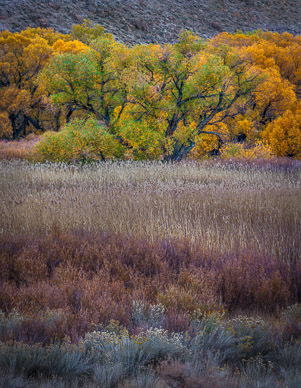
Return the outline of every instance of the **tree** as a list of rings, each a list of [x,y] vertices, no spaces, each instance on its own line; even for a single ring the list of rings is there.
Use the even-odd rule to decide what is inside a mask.
[[[279,117],[267,126],[266,130],[262,134],[262,138],[268,142],[273,150],[277,156],[283,156],[296,157],[301,158],[301,104],[299,104],[299,108],[294,112],[287,110],[283,115]]]
[[[53,52],[52,45],[57,40],[69,39],[61,34],[56,33],[52,30],[30,28],[20,33],[12,33],[5,31],[0,33],[0,107],[1,119],[7,128],[7,117],[10,124],[9,134],[14,140],[20,136],[24,136],[33,128],[38,131],[43,131],[54,127],[58,127],[59,112],[55,107],[50,104],[44,91],[37,83],[37,77],[39,73],[51,57]]]
[[[87,19],[85,19],[83,23],[79,25],[73,25],[72,27],[71,34],[71,38],[74,40],[78,40],[88,45],[94,40],[96,40],[106,35],[105,30],[102,26],[98,24],[94,24],[91,20]]]
[[[249,95],[258,82],[256,72],[248,70],[248,65],[240,59],[238,54],[232,49],[227,46],[214,47],[208,48],[205,43],[189,32],[184,32],[180,35],[179,42],[173,46],[168,45],[163,47],[157,45],[141,46],[136,46],[133,50],[134,59],[131,71],[132,76],[128,80],[128,98],[132,120],[142,123],[146,127],[155,120],[156,130],[160,133],[164,160],[178,161],[185,157],[195,146],[197,137],[203,133],[216,136],[219,140],[219,147],[222,143],[221,135],[210,128],[229,117],[233,117],[243,111],[244,107],[249,101]]]
[[[292,85],[288,80],[282,79],[278,69],[271,68],[264,71],[263,73],[261,69],[258,70],[264,75],[263,81],[254,92],[254,103],[252,106],[253,116],[263,128],[267,124],[283,114],[287,109],[291,109],[296,105],[297,101],[294,85]]]
[[[41,129],[37,107],[40,106],[41,98],[38,87],[35,82],[36,76],[52,54],[52,49],[44,38],[36,37],[32,39],[28,38],[22,34],[14,34],[7,32],[3,32],[0,36],[0,110],[7,112],[12,128],[12,136],[14,140],[21,134],[26,134],[26,129],[29,125],[33,125],[37,129]]]
[[[86,45],[80,41],[76,40],[72,41],[65,41],[61,39],[58,39],[52,46],[54,53],[60,53],[60,54],[69,52],[70,53],[84,53],[89,50],[89,46]]]
[[[259,31],[247,34],[239,33],[233,34],[223,33],[213,39],[210,43],[216,45],[227,44],[238,49],[240,56],[250,62],[263,76],[263,81],[253,94],[253,102],[250,109],[246,112],[245,117],[255,123],[258,132],[263,131],[272,122],[289,110],[294,112],[298,99],[301,95],[301,37],[292,35],[287,33],[282,34]]]
[[[59,106],[68,108],[67,123],[74,111],[82,111],[96,116],[104,125],[109,126],[111,122],[116,107],[122,107],[125,99],[125,89],[120,83],[120,75],[123,65],[121,58],[126,52],[126,48],[120,44],[116,43],[111,35],[107,35],[93,42],[90,49],[83,52],[79,51],[77,53],[69,52],[53,56],[47,67],[42,72],[39,79],[43,84],[51,95],[51,100]]]

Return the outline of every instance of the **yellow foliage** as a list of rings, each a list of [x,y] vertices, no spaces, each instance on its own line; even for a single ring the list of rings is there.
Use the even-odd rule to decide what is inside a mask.
[[[175,131],[173,136],[175,140],[179,141],[180,143],[185,145],[188,144],[189,140],[192,137],[195,130],[195,129],[196,128],[191,125],[186,125],[181,121],[178,125],[176,131]]]
[[[32,132],[39,133],[53,128],[57,129],[76,115],[85,118],[89,113],[105,124],[108,134],[115,136],[123,147],[128,148],[125,152],[126,157],[137,159],[160,159],[170,155],[175,158],[190,156],[194,158],[203,157],[220,146],[218,136],[201,132],[217,132],[226,143],[236,141],[240,134],[246,134],[244,146],[240,144],[224,145],[222,152],[223,157],[269,157],[274,152],[280,156],[300,157],[300,143],[301,103],[297,101],[301,96],[301,37],[286,33],[282,34],[259,31],[245,34],[240,31],[234,34],[222,33],[206,43],[190,32],[181,32],[177,44],[161,46],[157,44],[139,45],[129,48],[115,41],[111,34],[106,34],[103,27],[86,19],[82,25],[74,26],[70,35],[63,35],[50,29],[30,28],[20,33],[0,32],[0,137],[14,139]],[[80,153],[86,138],[78,136],[78,149],[73,149],[73,153]],[[53,149],[59,145],[53,140]],[[258,142],[259,137],[267,143]]]
[[[204,133],[196,137],[196,144],[190,153],[190,158],[197,159],[206,157],[210,151],[218,148],[218,137],[211,134],[206,134]],[[224,142],[225,141],[229,140],[229,134],[230,136],[229,128],[226,123],[220,122],[214,126],[214,131],[220,134]],[[204,130],[212,131],[213,130],[210,126],[206,126]]]
[[[230,137],[229,135],[229,140],[236,140],[237,136],[241,134],[245,134],[246,136],[246,143],[249,144],[253,144],[258,137],[258,133],[255,127],[255,125],[253,121],[246,117],[244,117],[240,119],[236,119],[231,126],[229,125],[230,129],[229,131]]]
[[[246,34],[239,32],[234,34],[224,33],[220,34],[211,40],[210,45],[215,46],[222,44],[226,44],[239,50],[241,57],[249,61],[253,68],[260,70],[264,78],[264,82],[260,84],[255,92],[254,99],[253,112],[249,111],[247,115],[264,127],[268,121],[273,120],[279,116],[284,114],[285,110],[294,110],[297,99],[301,97],[301,37],[286,33],[281,34],[269,32],[257,31],[255,32]]]
[[[279,117],[267,126],[267,127],[262,134],[262,138],[267,141],[270,145],[273,151],[279,156],[290,156],[300,158],[301,156],[301,109],[297,110],[295,114],[290,110],[286,111],[283,116]]]
[[[19,89],[15,86],[11,86],[3,89],[0,95],[1,95],[0,109],[2,109],[9,114],[17,114],[18,112],[27,113],[30,107],[31,96],[29,90]]]
[[[279,115],[283,114],[287,109],[290,109],[295,106],[297,100],[293,85],[286,79],[282,79],[280,74],[278,70],[270,68],[271,69],[265,70],[265,79],[257,88],[255,95],[256,110],[259,115],[258,119],[264,121],[273,119]]]
[[[87,45],[77,40],[73,41],[67,41],[67,42],[61,39],[59,39],[54,43],[52,47],[55,53],[65,53],[67,52],[76,54],[77,53],[83,53],[91,49]]]
[[[248,148],[244,147],[243,143],[229,143],[225,145],[221,148],[221,157],[224,159],[229,159],[233,158],[242,159],[269,159],[274,156],[273,152],[270,146],[264,142],[257,140],[254,147]]]
[[[98,24],[93,24],[92,20],[86,19],[85,19],[83,23],[79,25],[75,25],[72,27],[71,36],[74,39],[79,40],[87,44],[90,44],[92,40],[94,40],[105,35],[105,31],[103,27],[102,26]]]
[[[263,69],[272,68],[276,67],[276,56],[279,54],[279,50],[283,50],[282,48],[278,48],[274,43],[268,42],[264,40],[260,40],[251,46],[248,46],[241,49],[241,52],[243,56],[249,59],[252,64],[258,67]]]
[[[17,138],[21,134],[26,134],[26,128],[35,123],[36,127],[40,127],[38,123],[40,119],[41,110],[40,107],[40,102],[42,95],[41,90],[36,83],[37,76],[42,67],[45,65],[52,54],[52,49],[47,40],[36,34],[31,30],[19,33],[11,33],[7,31],[0,33],[0,80],[1,84],[0,95],[0,111],[5,113],[11,122],[11,126],[13,130],[13,138]],[[32,120],[31,123],[28,117]]]
[[[6,112],[0,111],[0,138],[3,139],[8,139],[12,138],[12,127],[9,120],[8,113]]]
[[[66,34],[62,34],[58,32],[51,28],[40,28],[42,27],[33,28],[29,27],[21,32],[21,35],[25,37],[30,39],[34,39],[38,37],[45,39],[50,46],[54,44],[53,43],[59,39],[66,41],[71,40],[71,39],[70,35]]]

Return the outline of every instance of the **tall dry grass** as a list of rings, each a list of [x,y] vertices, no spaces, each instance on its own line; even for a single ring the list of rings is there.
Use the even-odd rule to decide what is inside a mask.
[[[226,253],[248,250],[283,260],[294,260],[299,257],[301,245],[301,172],[300,163],[255,165],[241,163],[205,162],[201,163],[187,162],[175,165],[159,163],[123,162],[81,166],[77,165],[33,164],[21,161],[0,161],[0,234],[9,236],[24,235],[32,235],[50,232],[54,227],[63,232],[78,230],[97,232],[101,231],[146,238],[150,241],[161,239],[180,239],[184,238],[202,245],[204,249]]]
[[[18,141],[12,141],[0,140],[0,160],[12,160],[16,159],[29,160],[34,157],[33,148],[40,140],[39,136],[30,133],[27,137]]]

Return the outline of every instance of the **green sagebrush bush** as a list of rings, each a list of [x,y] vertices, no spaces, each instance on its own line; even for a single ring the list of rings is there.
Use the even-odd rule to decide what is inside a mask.
[[[222,319],[223,315],[219,313],[212,313],[199,318],[192,315],[193,323],[196,333],[190,341],[190,348],[194,359],[206,359],[208,354],[217,354],[220,361],[234,364],[239,363],[243,360],[251,359],[260,355],[264,360],[268,359],[277,351],[272,334],[271,329],[264,321],[259,318],[240,316],[226,321]]]
[[[64,379],[82,378],[91,375],[94,368],[94,360],[80,349],[75,346],[65,344],[61,346],[56,344],[45,346],[41,346],[41,344],[36,344],[31,346],[23,343],[16,343],[12,345],[0,343],[0,367],[1,371],[15,377],[22,375],[26,377],[60,377]]]
[[[301,338],[301,304],[297,303],[288,307],[287,309],[283,311],[282,316],[282,320],[284,324],[283,329],[283,339],[286,339],[287,341],[300,340]]]
[[[114,332],[104,331],[97,331],[86,333],[85,337],[82,343],[85,347],[85,351],[92,354],[102,363],[108,365],[111,363],[115,365],[120,364],[127,375],[132,375],[137,373],[140,367],[156,364],[168,358],[176,358],[181,357],[184,350],[182,343],[182,335],[178,333],[171,333],[161,328],[151,328],[143,332],[142,330],[139,334],[130,336],[127,329],[118,334]]]
[[[295,376],[299,376],[300,380],[301,380],[301,342],[297,342],[293,344],[287,344],[282,347],[279,351],[276,357],[278,369],[279,369],[281,374],[285,377]]]
[[[100,125],[97,119],[91,117],[87,119],[75,119],[71,122],[65,125],[61,132],[46,132],[43,136],[41,142],[36,146],[34,151],[36,159],[41,162],[49,161],[60,162],[71,162],[75,161],[86,162],[99,161],[107,159],[113,159],[122,157],[123,153],[122,145],[118,142],[112,133],[108,132],[104,126]]]

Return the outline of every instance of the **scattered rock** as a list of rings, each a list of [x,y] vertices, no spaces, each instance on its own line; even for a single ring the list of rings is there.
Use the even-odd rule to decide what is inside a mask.
[[[217,31],[221,32],[222,30],[222,28],[220,24],[215,22],[211,22],[210,25],[211,27]]]
[[[113,33],[116,39],[130,44],[155,42],[162,43],[173,43],[182,29],[189,29],[203,38],[207,38],[222,31],[234,32],[238,30],[247,31],[259,29],[300,34],[301,28],[301,8],[296,7],[296,0],[234,0],[122,0],[76,0],[38,0],[1,0],[0,15],[0,30],[19,31],[26,28],[30,25],[34,26],[51,27],[63,33],[68,33],[73,24],[78,24],[87,18],[104,26],[109,33]]]
[[[148,26],[145,20],[140,19],[136,19],[135,21],[134,19],[134,25],[138,30],[145,31],[149,31]]]

